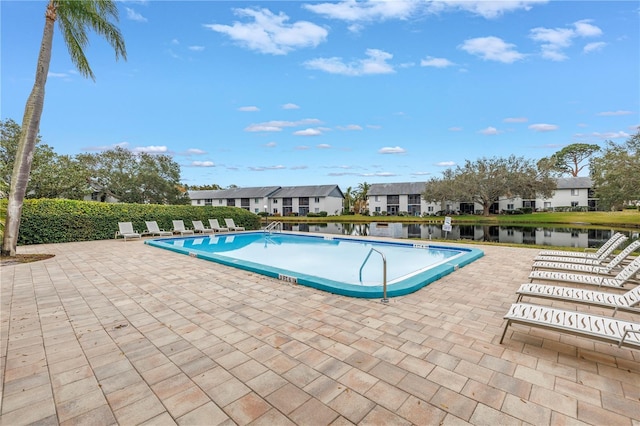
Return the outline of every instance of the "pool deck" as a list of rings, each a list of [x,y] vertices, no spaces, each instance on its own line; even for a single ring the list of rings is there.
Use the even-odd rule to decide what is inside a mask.
[[[358,299],[330,294],[145,245],[142,241],[114,240],[19,247],[19,253],[53,253],[55,257],[41,262],[1,266],[0,385],[0,425],[44,424],[137,425],[234,425],[346,425],[556,424],[640,425],[640,352],[557,332],[512,325],[502,345],[498,344],[504,325],[502,317],[516,298],[515,291],[526,280],[536,249],[472,245],[485,251],[484,257],[410,295],[392,298],[386,306],[377,299]],[[606,310],[553,302],[556,306],[602,313]],[[620,313],[618,317],[638,320],[638,314]]]

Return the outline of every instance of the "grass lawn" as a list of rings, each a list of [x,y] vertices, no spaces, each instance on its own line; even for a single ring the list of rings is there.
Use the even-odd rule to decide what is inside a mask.
[[[541,212],[523,215],[496,215],[488,216],[468,215],[452,216],[452,223],[501,224],[505,225],[510,224],[531,225],[548,224],[560,224],[576,226],[606,226],[630,228],[640,228],[640,210],[625,210],[618,212]],[[308,223],[316,223],[337,222],[348,223],[389,222],[416,223],[443,222],[445,217],[430,216],[425,218],[419,217],[384,216],[340,215],[342,216],[315,217],[311,218],[305,217],[269,217],[270,222],[276,220],[285,222]]]

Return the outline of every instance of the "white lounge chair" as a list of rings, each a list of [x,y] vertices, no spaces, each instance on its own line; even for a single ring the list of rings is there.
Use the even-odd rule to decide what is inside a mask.
[[[194,227],[194,231],[197,233],[201,233],[204,234],[208,233],[213,234],[214,230],[210,228],[206,228],[200,220],[193,220],[192,223]]]
[[[531,281],[536,280],[555,281],[591,285],[596,285],[602,287],[607,287],[620,288],[637,274],[640,270],[640,257],[638,257],[622,269],[619,273],[612,277],[610,276],[572,273],[557,271],[547,271],[539,270],[533,271],[528,275]]]
[[[116,231],[115,238],[118,238],[119,236],[123,237],[125,241],[131,238],[141,238],[141,234],[135,231],[133,228],[132,222],[118,222],[119,231]]]
[[[521,302],[523,297],[541,298],[564,301],[611,308],[615,308],[612,315],[614,317],[618,310],[630,311],[640,313],[640,307],[636,306],[640,303],[640,285],[624,293],[620,294],[573,287],[566,287],[529,283],[521,285],[516,292],[518,296],[516,302]]]
[[[233,219],[231,218],[225,218],[225,223],[227,228],[232,231],[244,231],[245,229],[244,227],[240,226],[236,226]]]
[[[179,233],[182,235],[193,235],[195,231],[185,228],[185,226],[183,220],[174,220],[172,221],[173,225],[173,229],[172,232],[175,233]]]
[[[229,231],[229,228],[223,227],[220,226],[218,220],[216,219],[209,219],[210,226],[213,231],[214,229],[214,232],[225,232]]]
[[[166,231],[162,229],[160,229],[156,221],[145,221],[147,229],[146,233],[153,236],[153,235],[166,236],[171,236],[174,234],[170,231]]]
[[[582,252],[575,252],[560,250],[542,250],[534,260],[550,260],[544,257],[557,256],[561,257],[580,258],[598,260],[604,260],[619,246],[628,238],[620,233],[616,233],[594,253]]]
[[[640,323],[632,322],[609,317],[598,316],[576,311],[569,311],[545,306],[517,303],[512,305],[504,317],[507,321],[499,343],[503,342],[508,327],[513,323],[559,331],[593,339],[617,344],[618,347],[625,346],[640,349]]]
[[[608,263],[599,265],[580,263],[566,262],[562,260],[552,261],[537,261],[533,263],[532,270],[547,269],[573,271],[584,273],[599,274],[607,275],[612,273],[618,269],[629,255],[640,248],[640,240],[636,240],[630,244],[614,258]]]

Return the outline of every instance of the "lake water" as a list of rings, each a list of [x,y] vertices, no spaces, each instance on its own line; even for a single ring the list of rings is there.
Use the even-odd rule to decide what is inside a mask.
[[[446,233],[442,231],[442,224],[416,224],[375,222],[370,224],[346,223],[282,223],[283,230],[344,235],[367,236],[379,236],[396,238],[435,239],[466,240],[507,243],[513,244],[557,246],[582,248],[591,247],[598,247],[606,241],[616,232],[621,232],[631,239],[640,238],[640,229],[601,229],[575,228],[564,226],[550,226],[546,227],[534,226],[475,225],[453,225],[451,232]]]

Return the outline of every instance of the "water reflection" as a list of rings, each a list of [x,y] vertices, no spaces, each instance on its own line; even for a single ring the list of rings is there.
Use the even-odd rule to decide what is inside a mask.
[[[632,239],[640,238],[640,231],[635,230],[597,229],[562,227],[501,226],[495,225],[453,225],[451,232],[442,232],[442,224],[411,224],[374,222],[372,223],[283,223],[283,230],[359,236],[379,236],[397,238],[465,240],[531,245],[542,245],[583,248],[590,247],[598,247],[608,240],[616,232],[621,232]]]

